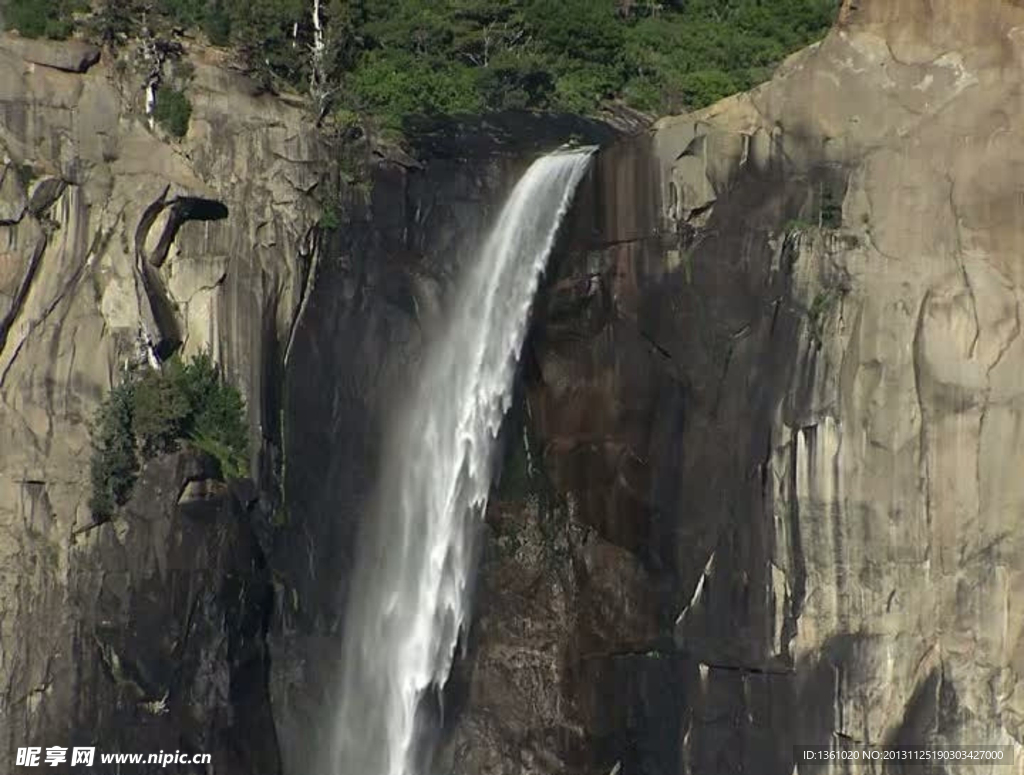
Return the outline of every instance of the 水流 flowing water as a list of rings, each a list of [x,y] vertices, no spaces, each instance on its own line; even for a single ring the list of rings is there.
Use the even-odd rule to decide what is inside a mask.
[[[535,161],[514,187],[479,252],[464,265],[452,308],[441,331],[426,351],[422,372],[394,429],[383,464],[380,492],[371,524],[365,527],[348,599],[337,696],[338,706],[321,775],[417,775],[429,744],[423,699],[440,691],[446,682],[468,611],[476,522],[485,508],[491,483],[497,434],[510,404],[515,371],[539,280],[577,185],[589,165],[592,148],[550,154]]]

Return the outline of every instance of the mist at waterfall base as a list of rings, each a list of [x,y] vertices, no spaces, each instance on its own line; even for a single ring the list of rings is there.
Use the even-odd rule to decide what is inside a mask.
[[[362,530],[347,606],[333,721],[317,775],[424,775],[436,735],[428,706],[437,702],[450,672],[461,630],[467,624],[476,528],[487,502],[499,429],[510,404],[515,371],[540,277],[576,188],[589,165],[593,147],[550,154],[535,161],[516,184],[479,251],[465,262],[450,311],[435,338],[428,344],[419,376],[396,415],[381,473],[377,503]]]

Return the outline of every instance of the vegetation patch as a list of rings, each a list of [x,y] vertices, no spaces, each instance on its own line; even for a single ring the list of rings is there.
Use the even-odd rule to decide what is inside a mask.
[[[156,98],[153,113],[154,118],[160,126],[172,136],[180,138],[186,136],[192,111],[191,104],[184,92],[175,89],[168,85],[161,85],[156,92]]]
[[[89,505],[96,520],[106,519],[129,499],[143,461],[163,453],[177,450],[183,442],[208,454],[217,461],[222,478],[246,476],[248,465],[248,439],[244,402],[238,390],[223,379],[208,354],[201,354],[188,361],[172,358],[159,370],[143,368],[130,372],[122,383],[113,388],[98,410],[93,423],[93,451],[91,461],[91,494]]]
[[[842,225],[842,200],[831,187],[826,187],[823,191],[821,196],[820,213],[820,220],[822,227],[830,229],[839,229]]]
[[[15,30],[24,37],[37,38],[66,39],[74,29],[74,14],[88,9],[86,0],[8,0],[0,5],[0,12],[6,29]]]
[[[835,0],[672,0],[656,3],[628,0],[465,0],[441,2],[434,0],[367,1],[347,4],[342,24],[349,30],[348,43],[329,52],[340,96],[352,108],[381,116],[392,125],[406,115],[489,111],[516,108],[592,113],[611,100],[656,114],[701,107],[769,78],[773,66],[791,52],[821,37],[831,26],[838,4]]]
[[[798,232],[805,232],[816,228],[816,224],[802,218],[798,218],[787,221],[782,230],[787,234]]]
[[[849,289],[846,283],[837,281],[820,290],[813,299],[807,313],[810,338],[816,347],[820,347],[824,337],[825,327],[836,306],[848,293]]]
[[[339,193],[332,191],[324,197],[320,204],[321,208],[321,212],[318,222],[318,226],[322,229],[328,231],[334,231],[341,227],[342,219],[342,214],[344,210]]]
[[[431,0],[320,0],[320,36],[312,20],[312,0],[100,0],[92,17],[92,26],[105,41],[120,40],[142,33],[170,37],[185,29],[203,33],[215,45],[229,46],[240,54],[250,73],[267,88],[287,87],[316,91],[323,110],[337,109],[372,116],[381,127],[400,128],[410,117],[520,109],[591,113],[610,103],[622,103],[658,115],[698,108],[770,78],[773,67],[790,53],[824,36],[835,18],[839,0]],[[44,35],[47,24],[73,25],[72,4],[82,0],[6,0],[27,22],[16,23]]]
[[[32,163],[28,162],[16,164],[15,169],[18,179],[27,192],[33,182],[39,175],[38,171]]]

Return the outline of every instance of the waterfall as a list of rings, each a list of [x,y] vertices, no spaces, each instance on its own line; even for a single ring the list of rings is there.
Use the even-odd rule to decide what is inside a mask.
[[[454,658],[461,631],[467,620],[476,524],[488,501],[498,430],[510,404],[514,374],[539,279],[577,185],[589,165],[592,148],[550,154],[534,162],[513,189],[480,250],[464,268],[450,314],[435,341],[427,348],[421,374],[409,391],[409,403],[396,414],[384,461],[379,495],[371,523],[364,528],[349,595],[337,693],[338,706],[321,775],[419,775],[430,750],[432,720]]]

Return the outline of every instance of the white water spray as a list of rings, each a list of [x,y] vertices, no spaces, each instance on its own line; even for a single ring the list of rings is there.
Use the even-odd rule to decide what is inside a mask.
[[[487,505],[497,433],[510,404],[513,379],[538,282],[576,188],[588,165],[593,148],[548,155],[536,161],[515,186],[477,257],[465,267],[452,312],[436,341],[427,351],[421,376],[400,419],[384,461],[378,508],[362,539],[348,602],[336,717],[321,775],[419,775],[430,748],[430,705],[448,678],[461,631],[467,619],[476,522]]]

